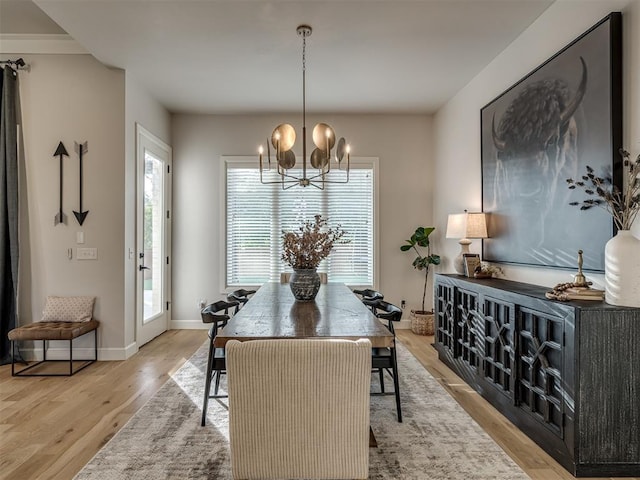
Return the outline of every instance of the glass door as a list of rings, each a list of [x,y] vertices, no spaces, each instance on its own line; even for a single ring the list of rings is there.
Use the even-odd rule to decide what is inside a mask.
[[[167,330],[170,317],[170,196],[170,179],[171,165],[170,148],[138,125],[137,140],[138,183],[137,240],[138,245],[137,284],[137,323],[136,340],[139,347]]]

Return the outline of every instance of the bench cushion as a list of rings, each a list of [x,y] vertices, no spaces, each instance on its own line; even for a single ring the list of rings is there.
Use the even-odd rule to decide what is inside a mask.
[[[7,334],[10,341],[34,340],[70,340],[78,337],[98,328],[100,321],[92,319],[84,322],[38,322],[16,328],[12,330]]]

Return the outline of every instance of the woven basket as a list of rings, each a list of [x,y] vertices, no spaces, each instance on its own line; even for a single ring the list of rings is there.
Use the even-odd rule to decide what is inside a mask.
[[[434,335],[434,313],[418,314],[413,311],[411,313],[411,328],[412,332],[418,335]]]

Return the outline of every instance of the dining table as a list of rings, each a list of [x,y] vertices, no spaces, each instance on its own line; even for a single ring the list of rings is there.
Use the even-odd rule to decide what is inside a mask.
[[[394,347],[394,336],[345,284],[336,282],[322,284],[315,300],[307,302],[296,301],[287,283],[270,282],[262,285],[249,301],[234,315],[217,335],[214,342],[215,347],[222,349],[229,340],[241,341],[275,339],[345,339],[349,340],[368,339],[374,347]]]

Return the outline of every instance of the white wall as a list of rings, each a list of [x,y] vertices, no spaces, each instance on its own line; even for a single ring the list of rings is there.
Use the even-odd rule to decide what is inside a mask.
[[[559,0],[550,7],[519,37],[437,113],[434,120],[435,153],[434,220],[437,225],[446,225],[447,215],[464,211],[481,211],[480,109],[498,95],[583,33],[612,11],[623,11],[624,119],[624,145],[634,153],[640,152],[640,0],[596,1]],[[504,266],[507,278],[524,282],[548,286],[572,280],[574,272],[566,270]],[[438,240],[438,249],[450,260],[438,269],[443,272],[454,272],[450,261],[461,249],[455,240],[445,240],[442,228]],[[604,275],[587,275],[597,285],[602,285]],[[480,252],[480,240],[472,243],[472,251]],[[636,222],[635,231],[640,233],[640,222]]]
[[[170,143],[170,114],[122,70],[107,68],[89,55],[13,55],[23,57],[32,69],[18,73],[24,129],[24,167],[21,180],[21,266],[19,294],[19,324],[23,325],[40,318],[47,295],[92,295],[97,297],[94,315],[101,323],[99,334],[99,359],[104,360],[126,358],[137,351],[135,340],[135,297],[136,261],[128,256],[129,248],[135,253],[135,175],[136,153],[135,123],[140,123],[165,142]],[[78,210],[78,158],[73,149],[74,141],[88,142],[89,152],[84,158],[83,208],[90,211],[83,225],[78,225],[71,210]],[[53,218],[57,211],[59,190],[58,159],[52,156],[60,140],[71,155],[64,160],[63,208],[68,218],[67,224],[54,226]],[[77,261],[75,248],[79,246],[98,248],[98,261]],[[78,348],[89,347],[92,338],[76,340]],[[84,232],[85,245],[76,245],[76,232]],[[67,347],[53,342],[50,354],[55,359],[58,347]],[[73,259],[68,259],[67,250],[73,248]],[[80,350],[79,355],[88,354]]]
[[[102,359],[120,354],[124,342],[122,253],[124,249],[124,128],[124,71],[107,68],[89,55],[22,55],[32,70],[19,73],[20,93],[24,126],[24,146],[25,168],[21,182],[22,193],[21,216],[21,273],[19,291],[19,325],[40,319],[46,295],[92,295],[97,297],[94,316],[101,321],[99,344]],[[84,209],[90,212],[80,227],[71,211],[79,208],[79,164],[73,141],[88,142],[88,152],[84,157]],[[59,180],[59,160],[52,156],[61,140],[70,154],[64,161],[64,190],[63,206],[68,218],[68,224],[54,226],[54,217],[58,210]],[[76,232],[84,232],[85,244],[80,246],[98,248],[98,260],[78,261],[76,257]],[[89,346],[91,338],[83,339],[78,341]],[[73,258],[69,259],[66,252],[73,248]]]
[[[264,116],[230,116],[174,115],[172,137],[174,150],[173,285],[173,318],[175,326],[186,325],[191,319],[200,322],[197,300],[204,297],[211,303],[221,298],[225,286],[220,284],[220,247],[221,200],[220,157],[224,155],[255,155],[257,164],[257,146],[264,142],[277,124],[288,121],[299,129],[299,115],[283,114]],[[352,148],[352,155],[378,157],[380,169],[379,219],[380,225],[380,276],[376,285],[392,303],[407,300],[407,309],[417,307],[421,301],[422,274],[413,270],[411,254],[400,252],[399,248],[418,226],[432,226],[433,196],[431,117],[415,115],[380,115],[320,116],[308,115],[307,122],[309,129],[320,120],[330,123],[339,135],[347,138]]]

